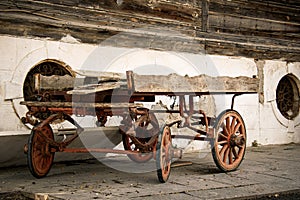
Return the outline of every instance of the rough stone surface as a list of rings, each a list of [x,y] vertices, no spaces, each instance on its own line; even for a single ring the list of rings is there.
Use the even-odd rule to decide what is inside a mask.
[[[0,195],[15,192],[19,195],[24,194],[28,197],[41,196],[51,199],[131,199],[135,198],[152,199],[218,199],[247,198],[251,199],[265,197],[279,197],[287,192],[293,193],[293,198],[297,199],[300,192],[300,170],[298,166],[300,159],[299,153],[300,149],[300,144],[288,144],[290,145],[262,146],[248,148],[243,163],[237,171],[229,173],[221,173],[214,164],[210,154],[203,158],[199,158],[199,154],[185,154],[182,160],[176,162],[187,163],[187,165],[178,167],[173,167],[168,182],[164,184],[158,182],[155,171],[142,173],[134,173],[122,172],[109,167],[94,159],[82,161],[63,162],[55,163],[47,177],[40,179],[35,179],[25,166],[14,168],[2,168],[0,171]],[[104,159],[126,167],[133,163],[127,157],[117,156]],[[154,161],[150,161],[147,165],[154,165]]]

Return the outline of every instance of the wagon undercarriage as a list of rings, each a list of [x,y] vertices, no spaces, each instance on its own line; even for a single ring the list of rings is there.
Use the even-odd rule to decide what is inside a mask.
[[[35,83],[37,94],[32,101],[27,101],[20,103],[27,106],[29,110],[23,119],[23,123],[29,123],[34,126],[24,150],[27,154],[29,170],[37,179],[46,176],[50,169],[56,152],[93,152],[126,154],[134,162],[146,162],[152,158],[156,160],[157,175],[160,182],[166,182],[170,174],[172,159],[182,157],[182,149],[177,149],[172,146],[172,140],[176,136],[171,133],[171,127],[175,125],[179,128],[189,128],[194,131],[196,135],[177,135],[176,138],[209,141],[211,145],[213,158],[218,168],[225,172],[236,170],[241,163],[246,149],[246,130],[244,122],[239,113],[233,109],[234,100],[236,96],[247,93],[257,93],[257,78],[241,77],[236,78],[220,77],[215,78],[201,75],[196,77],[184,77],[172,74],[168,76],[158,76],[138,75],[128,70],[125,78],[112,78],[98,81],[94,84],[87,84],[76,86],[76,79],[72,77],[45,77],[38,74],[35,78]],[[71,148],[67,147],[85,130],[72,118],[72,115],[79,116],[91,115],[97,117],[97,127],[105,126],[108,118],[114,116],[118,116],[122,119],[119,126],[119,131],[122,136],[124,150],[93,148]],[[222,112],[218,117],[208,117],[204,110],[194,110],[194,98],[201,95],[220,94],[233,94],[231,109]],[[163,110],[151,110],[143,106],[142,102],[155,102],[155,95],[164,95],[178,98],[178,108]],[[56,141],[50,124],[68,120],[74,127],[74,134],[67,137],[62,141]],[[156,113],[163,113],[176,114],[180,116],[166,122],[162,126],[156,118]],[[173,85],[175,79],[181,84]],[[194,125],[203,125],[203,130]],[[198,123],[194,122],[196,118]]]

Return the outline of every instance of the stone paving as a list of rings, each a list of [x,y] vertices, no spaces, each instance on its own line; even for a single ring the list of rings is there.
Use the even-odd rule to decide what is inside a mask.
[[[295,200],[299,198],[300,190],[300,144],[291,144],[287,145],[279,145],[252,147],[247,149],[245,158],[238,170],[230,173],[221,173],[215,165],[210,154],[184,154],[183,159],[174,163],[169,180],[164,184],[159,183],[155,171],[149,171],[155,168],[154,160],[144,164],[135,164],[126,157],[120,156],[101,159],[106,165],[96,159],[80,161],[65,162],[55,163],[47,177],[41,179],[37,179],[32,176],[26,166],[13,168],[4,168],[0,169],[0,199],[2,194],[10,192],[18,192],[18,195],[22,194],[28,198],[45,199],[140,199],[247,199],[265,197],[278,199],[285,192],[293,192]],[[132,173],[137,169],[146,169],[144,173]],[[118,170],[119,168],[123,168],[125,172]]]

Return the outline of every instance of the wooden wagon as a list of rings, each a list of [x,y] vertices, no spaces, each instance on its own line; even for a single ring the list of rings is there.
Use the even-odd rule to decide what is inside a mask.
[[[101,77],[92,77],[76,78],[69,76],[43,76],[39,74],[35,74],[35,83],[36,95],[29,100],[20,103],[28,107],[29,111],[22,119],[24,123],[29,123],[34,126],[24,150],[27,155],[29,169],[33,176],[40,178],[46,176],[52,165],[55,152],[94,152],[127,154],[130,159],[136,162],[145,162],[153,158],[156,159],[157,175],[160,182],[166,182],[170,174],[172,158],[181,156],[182,152],[172,146],[172,135],[170,127],[175,125],[179,128],[187,127],[194,131],[196,135],[176,135],[176,138],[210,141],[212,149],[212,156],[218,168],[225,172],[236,170],[243,160],[246,147],[246,127],[240,114],[233,109],[235,97],[242,94],[257,93],[258,79],[254,77],[212,77],[205,75],[191,77],[172,74],[167,76],[159,75],[139,75],[128,70],[124,77],[116,73],[106,73]],[[119,150],[100,148],[71,148],[67,147],[85,130],[71,117],[75,115],[84,116],[91,115],[97,117],[97,126],[105,126],[108,117],[115,116],[123,117],[118,130],[122,136],[124,150]],[[232,100],[231,108],[225,110],[217,117],[208,117],[204,110],[194,108],[194,97],[212,94],[232,94]],[[155,102],[155,95],[163,95],[173,97],[178,97],[178,109],[171,105],[171,109],[163,110],[153,110],[143,107],[143,102]],[[56,141],[50,124],[66,120],[76,127],[74,134],[62,141]],[[167,121],[160,127],[155,113],[176,113],[181,117]],[[190,119],[197,119],[196,125],[202,125],[203,129],[198,128]]]

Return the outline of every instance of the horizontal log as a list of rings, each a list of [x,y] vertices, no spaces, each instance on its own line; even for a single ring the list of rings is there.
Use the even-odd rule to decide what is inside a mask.
[[[33,107],[39,107],[58,108],[120,108],[137,107],[141,107],[144,105],[140,103],[84,103],[66,102],[46,102],[28,101],[23,101],[19,104]]]
[[[94,93],[111,90],[123,87],[123,89],[128,89],[138,93],[148,93],[153,94],[160,93],[164,93],[168,94],[173,93],[255,93],[258,89],[258,79],[243,76],[235,77],[220,76],[216,77],[212,77],[204,74],[192,77],[185,76],[181,76],[177,74],[171,74],[167,76],[163,75],[139,75],[130,71],[127,74],[127,84],[125,81],[96,83],[97,84],[83,84],[86,78],[74,78],[70,76],[56,76],[58,75],[48,76],[36,75],[36,89],[41,90],[68,90],[68,94],[84,95]],[[80,82],[81,85],[73,87]]]
[[[203,74],[196,76],[192,77],[186,76],[181,76],[177,74],[171,74],[167,76],[161,75],[140,75],[131,72],[127,72],[128,76],[132,77],[127,79],[133,81],[128,84],[129,89],[136,93],[155,93],[160,94],[164,93],[169,94],[175,93],[186,94],[196,93],[194,94],[203,93],[257,93],[258,89],[258,78],[252,78],[243,76],[235,77],[231,77],[223,76],[213,77]]]
[[[105,72],[101,73],[94,72],[94,75],[90,72],[84,71],[80,74],[91,75],[95,76],[87,76],[82,78],[78,78],[72,77],[68,75],[61,76],[57,75],[48,76],[44,76],[40,74],[35,74],[34,78],[35,82],[35,91],[48,90],[53,90],[60,91],[73,90],[68,92],[70,94],[86,94],[98,92],[108,90],[115,89],[121,87],[122,85],[126,85],[126,82],[122,81],[122,76],[125,76],[120,73]]]
[[[65,90],[69,90],[75,87],[75,78],[68,75],[60,76],[56,75],[50,76],[44,76],[40,74],[35,74],[34,77],[35,91],[48,90],[58,90],[60,91]]]

